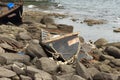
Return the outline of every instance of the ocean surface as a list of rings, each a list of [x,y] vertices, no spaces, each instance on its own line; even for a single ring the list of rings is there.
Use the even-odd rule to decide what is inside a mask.
[[[120,42],[120,33],[116,33],[112,31],[115,30],[113,29],[120,28],[120,0],[51,0],[52,2],[45,3],[37,2],[34,4],[33,3],[29,3],[29,5],[34,5],[35,5],[34,9],[32,8],[29,9],[34,10],[39,10],[41,11],[54,13],[54,12],[67,14],[72,16],[70,17],[69,17],[61,19],[58,18],[56,19],[55,20],[56,23],[60,23],[64,24],[73,25],[74,27],[74,32],[80,32],[80,35],[83,36],[86,41],[90,40],[95,41],[100,38],[104,38],[108,40],[110,42]],[[102,19],[107,21],[107,24],[103,24],[97,25],[89,26],[85,23],[79,23],[82,22],[86,19]],[[74,22],[70,19],[74,19],[73,18],[78,20]]]

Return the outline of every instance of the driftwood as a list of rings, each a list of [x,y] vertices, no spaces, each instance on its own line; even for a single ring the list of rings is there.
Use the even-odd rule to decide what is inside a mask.
[[[12,52],[17,52],[19,50],[17,49],[22,49],[23,47],[23,45],[22,45],[18,42],[12,39],[4,37],[0,37],[0,47],[1,47],[6,50]],[[5,45],[10,46],[12,47],[7,47],[4,45],[1,44],[7,44]]]

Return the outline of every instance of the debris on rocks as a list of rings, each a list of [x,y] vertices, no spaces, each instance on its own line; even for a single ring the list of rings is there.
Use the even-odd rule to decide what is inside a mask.
[[[112,43],[108,43],[108,41],[104,39],[101,38],[94,42],[90,41],[86,42],[83,37],[79,36],[79,33],[73,32],[73,27],[68,25],[62,24],[55,24],[54,21],[49,21],[50,19],[48,21],[48,22],[44,19],[43,21],[43,16],[49,17],[45,19],[49,19],[51,15],[54,16],[59,16],[59,14],[50,14],[39,12],[35,12],[29,11],[24,13],[23,18],[23,24],[18,27],[18,26],[8,24],[0,26],[0,76],[0,80],[119,80],[120,78],[120,56],[119,58],[120,52],[120,42]],[[94,22],[95,25],[98,22]],[[35,21],[39,19],[39,21]],[[49,27],[48,24],[46,24],[49,23]],[[46,27],[48,26],[49,28]]]

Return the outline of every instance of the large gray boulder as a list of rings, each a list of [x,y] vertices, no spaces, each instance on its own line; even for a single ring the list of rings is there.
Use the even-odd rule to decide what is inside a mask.
[[[10,70],[6,69],[2,67],[0,67],[0,77],[6,77],[7,78],[12,77],[16,75],[16,73]]]
[[[58,67],[57,63],[53,60],[46,57],[43,57],[39,59],[36,61],[36,64],[37,68],[41,69],[45,71],[53,74],[56,73],[56,72],[58,68]]]
[[[87,70],[87,68],[81,63],[77,61],[76,66],[76,71],[78,75],[86,79],[91,79],[91,77]]]
[[[100,48],[108,43],[108,41],[106,39],[102,38],[99,39],[93,43],[95,44],[97,48]]]
[[[71,67],[73,66],[71,65],[60,64],[59,68],[60,72],[65,73],[75,73],[75,69]]]
[[[27,48],[26,50],[26,54],[30,56],[31,58],[38,57],[38,58],[42,57],[46,57],[47,56],[43,49],[39,44],[40,43],[31,42]]]
[[[0,54],[0,56],[5,58],[7,61],[6,63],[9,64],[16,62],[15,61],[21,62],[25,63],[23,62],[29,62],[30,61],[30,57],[26,55],[17,54],[13,53],[3,53],[5,54]]]
[[[120,49],[116,47],[112,46],[108,46],[107,48],[106,46],[105,52],[109,53],[107,54],[110,55],[116,58],[120,58]]]

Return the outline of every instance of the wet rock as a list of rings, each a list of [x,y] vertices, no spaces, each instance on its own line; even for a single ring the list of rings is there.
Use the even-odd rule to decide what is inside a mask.
[[[54,21],[51,17],[45,16],[41,19],[40,23],[45,24],[54,24]]]
[[[62,24],[58,24],[57,27],[59,30],[64,31],[69,33],[73,32],[73,26],[69,25]]]
[[[89,68],[87,68],[88,73],[93,77],[94,76],[98,73],[99,73],[99,70],[97,68],[93,67]]]
[[[120,58],[120,49],[116,47],[112,46],[108,46],[107,48],[106,46],[105,52],[109,53],[107,54],[116,58]]]
[[[45,71],[53,74],[56,73],[58,66],[55,61],[46,57],[44,57],[40,58],[40,59],[36,61],[36,64],[37,68],[41,69]]]
[[[12,80],[9,78],[0,78],[0,80]]]
[[[117,80],[118,76],[114,74],[110,73],[107,73],[101,72],[97,74],[93,77],[93,80]]]
[[[25,52],[25,53],[31,57],[31,58],[38,57],[38,58],[42,57],[46,57],[47,56],[43,49],[38,43],[32,42],[31,42],[27,48]]]
[[[22,55],[13,53],[3,53],[5,54],[0,54],[0,56],[5,58],[7,60],[7,64],[10,64],[15,62],[16,61],[21,62],[25,63],[23,62],[29,62],[30,61],[30,57],[26,55]]]
[[[98,69],[102,72],[106,72],[109,73],[113,71],[111,71],[112,69],[109,65],[101,64],[103,65],[99,65]]]
[[[77,75],[73,75],[71,79],[69,80],[87,80],[83,78],[82,77]]]
[[[116,29],[112,30],[115,32],[120,32],[120,28]]]
[[[35,73],[39,73],[41,71],[35,67],[31,66],[27,66],[26,69],[24,69],[27,75],[32,78],[34,77]]]
[[[107,22],[104,20],[97,20],[91,19],[88,19],[84,20],[85,24],[86,22],[88,26],[92,26],[98,24],[105,24]]]
[[[17,36],[17,40],[30,40],[31,38],[31,36],[26,32],[20,32]]]
[[[106,39],[102,38],[99,39],[93,43],[95,44],[97,48],[100,48],[104,45],[108,43],[108,41]]]
[[[82,63],[78,62],[76,64],[76,71],[78,75],[86,79],[91,79],[91,77],[87,70],[87,69]]]
[[[35,80],[53,80],[51,75],[43,71],[40,72],[40,73],[36,73],[34,77]],[[43,73],[41,73],[41,72],[42,72]]]
[[[71,67],[73,66],[69,65],[61,64],[59,67],[60,71],[63,73],[75,73],[75,69]]]
[[[69,73],[71,74],[66,74],[57,76],[55,75],[53,76],[53,80],[71,80],[71,79],[73,75],[73,73]]]
[[[0,67],[0,77],[6,77],[7,78],[12,77],[16,75],[16,73],[10,70],[6,69],[2,67]]]
[[[20,75],[20,80],[32,80],[32,78],[28,76],[22,75]]]
[[[111,63],[118,67],[120,67],[120,59],[113,59],[115,60],[111,60]]]

